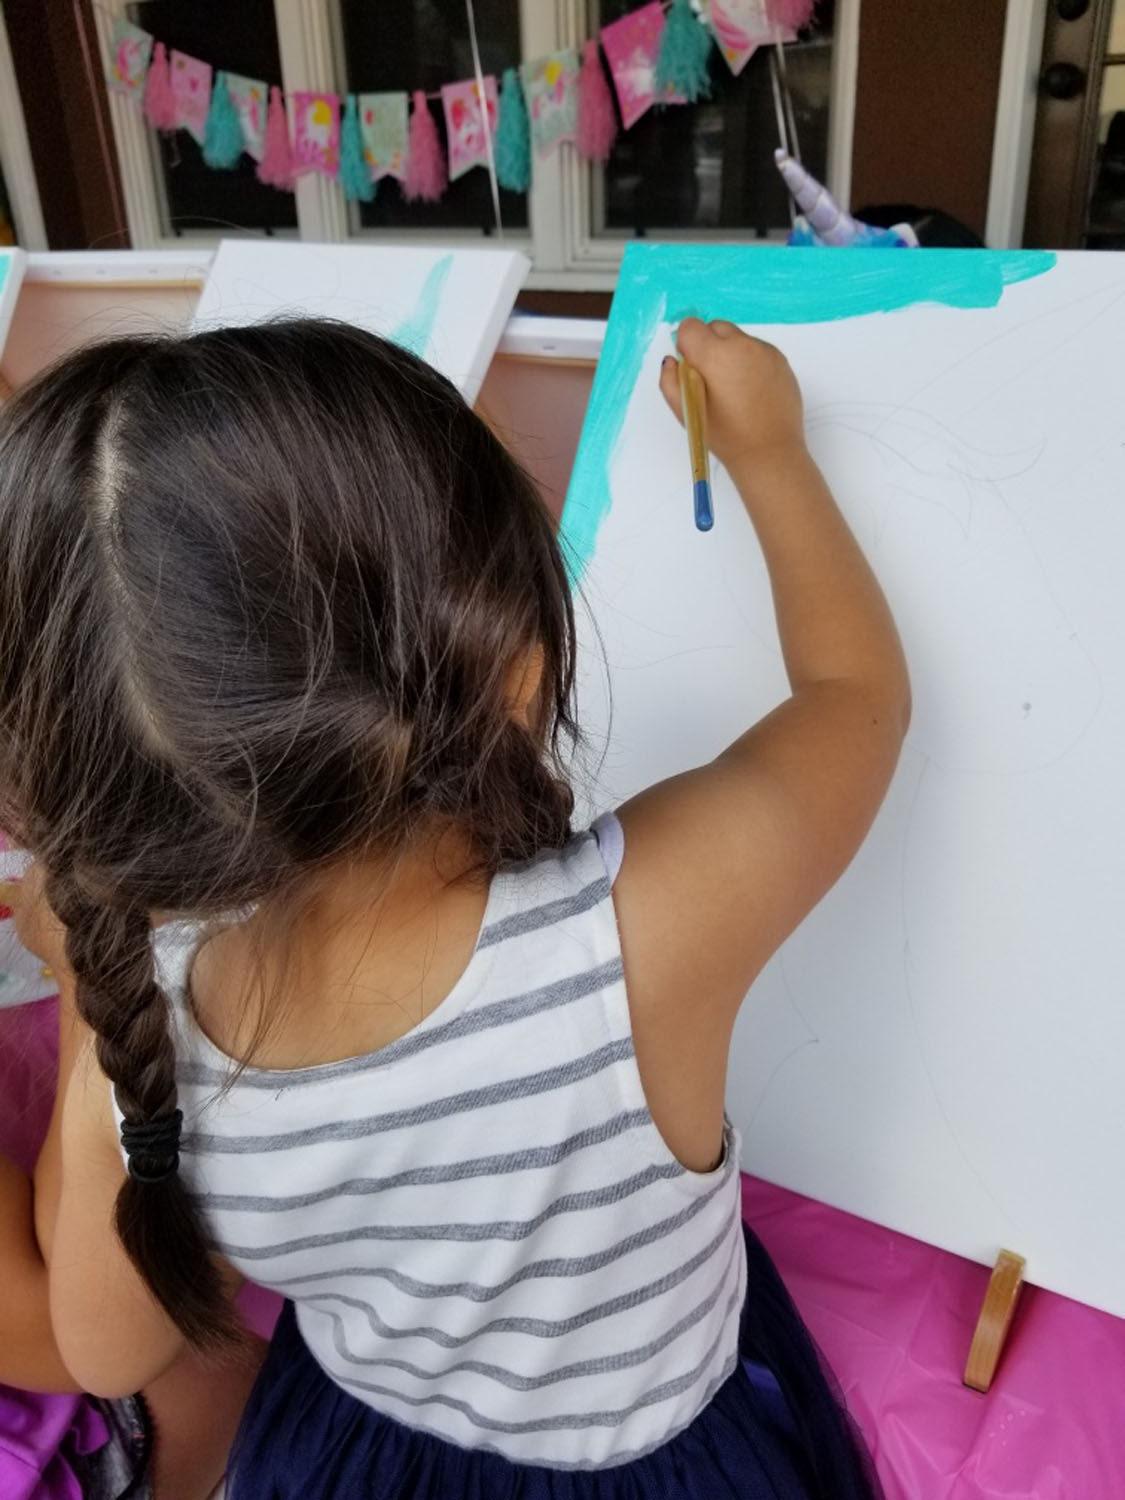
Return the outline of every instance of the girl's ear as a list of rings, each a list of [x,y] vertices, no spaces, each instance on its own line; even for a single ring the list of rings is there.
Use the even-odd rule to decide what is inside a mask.
[[[544,673],[545,653],[541,643],[537,642],[518,655],[509,668],[507,683],[506,699],[509,715],[521,728],[532,728]]]

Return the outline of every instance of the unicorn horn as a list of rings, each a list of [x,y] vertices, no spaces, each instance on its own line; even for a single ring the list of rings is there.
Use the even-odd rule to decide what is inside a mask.
[[[862,237],[863,226],[836,203],[825,187],[809,174],[807,170],[780,148],[776,148],[774,155],[777,166],[797,206],[821,241],[827,245],[841,247],[851,245],[857,237]]]

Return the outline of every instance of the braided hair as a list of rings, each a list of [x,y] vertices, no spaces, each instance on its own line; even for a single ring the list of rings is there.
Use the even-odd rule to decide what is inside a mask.
[[[99,1062],[116,1094],[129,1170],[116,1205],[116,1230],[141,1275],[184,1334],[201,1348],[234,1338],[203,1219],[179,1174],[176,1068],[167,1001],[156,980],[150,919],[157,910],[206,919],[277,899],[332,862],[368,852],[393,853],[436,826],[458,826],[488,873],[567,839],[573,798],[562,769],[564,742],[571,740],[574,630],[568,584],[551,523],[531,482],[448,382],[405,351],[352,327],[302,320],[168,339],[120,339],[73,354],[17,395],[0,415],[0,822],[45,862],[50,902],[66,927],[80,1013],[96,1035]],[[543,657],[542,686],[528,723],[511,715],[508,689],[512,667],[534,649]]]

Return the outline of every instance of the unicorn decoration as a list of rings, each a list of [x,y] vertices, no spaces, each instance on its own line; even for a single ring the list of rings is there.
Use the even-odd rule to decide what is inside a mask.
[[[919,242],[912,227],[904,222],[886,230],[860,221],[841,208],[825,188],[800,163],[779,146],[774,154],[778,169],[799,211],[787,243],[796,246],[916,248]]]

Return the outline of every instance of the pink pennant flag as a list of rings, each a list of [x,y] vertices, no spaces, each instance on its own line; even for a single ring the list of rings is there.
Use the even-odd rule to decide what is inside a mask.
[[[709,0],[708,20],[722,54],[733,74],[738,76],[758,47],[771,41],[771,26],[765,8],[765,0]]]
[[[334,178],[338,175],[340,135],[339,98],[337,94],[325,92],[295,92],[290,94],[294,117],[293,170],[297,174],[312,170]]]
[[[488,165],[488,145],[479,84],[474,78],[444,85],[441,90],[447,137],[450,180],[454,180],[475,165]],[[498,119],[498,96],[495,76],[489,75],[483,78],[489,133],[494,140]]]
[[[227,72],[226,77],[228,91],[239,118],[244,149],[255,161],[260,162],[263,156],[267,113],[268,85],[263,81]]]
[[[144,84],[153,48],[154,38],[147,32],[121,17],[115,17],[113,24],[109,62],[107,69],[107,81],[112,90],[136,98],[143,94]]]
[[[617,94],[624,127],[628,129],[656,102],[654,75],[665,23],[661,0],[652,0],[648,4],[601,29],[601,41]],[[661,103],[685,102],[670,89]]]
[[[185,128],[202,146],[210,102],[212,71],[211,65],[174,49],[170,55],[171,88],[175,107],[174,123],[176,128]]]
[[[560,141],[574,141],[577,122],[579,62],[577,53],[572,49],[566,49],[536,60],[524,63],[521,68],[521,77],[530,123],[531,137],[539,153],[544,154]]]
[[[738,75],[759,47],[777,41],[793,41],[796,34],[790,27],[783,25],[769,13],[766,0],[707,0],[705,15],[723,55],[733,74]]]

